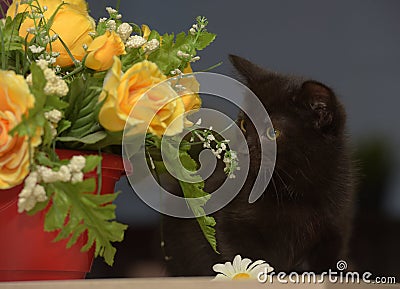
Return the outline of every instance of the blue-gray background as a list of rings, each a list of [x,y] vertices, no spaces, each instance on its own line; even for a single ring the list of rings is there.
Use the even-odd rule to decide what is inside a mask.
[[[400,216],[400,154],[397,150],[400,145],[400,129],[398,125],[400,118],[400,69],[400,0],[366,0],[350,1],[344,0],[328,1],[314,0],[292,1],[287,0],[275,1],[209,1],[170,0],[136,1],[121,0],[121,4],[124,20],[141,24],[145,23],[162,33],[167,32],[178,32],[189,29],[196,16],[203,15],[209,19],[209,31],[219,34],[216,41],[204,51],[200,53],[202,60],[193,67],[199,71],[223,60],[223,64],[213,71],[229,75],[234,72],[227,59],[229,53],[237,54],[248,58],[264,67],[278,71],[303,75],[319,80],[332,87],[342,99],[348,112],[349,131],[353,142],[357,144],[367,139],[381,140],[389,151],[394,166],[385,191],[386,197],[383,205],[388,213],[394,216]],[[105,0],[88,0],[93,17],[106,16],[105,6],[115,6],[117,1]]]

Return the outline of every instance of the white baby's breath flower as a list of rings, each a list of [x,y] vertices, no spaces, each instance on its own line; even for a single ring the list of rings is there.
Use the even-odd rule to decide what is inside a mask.
[[[186,87],[180,84],[176,84],[174,87],[174,89],[178,92],[184,91],[186,88]],[[178,68],[177,71],[174,72],[179,75],[179,74],[183,74],[182,73]]]
[[[30,189],[27,188],[23,188],[20,193],[19,196],[19,198],[28,198],[32,193],[32,188]]]
[[[52,137],[55,138],[57,135],[58,134],[57,129],[55,124],[51,123],[50,124],[50,128]]]
[[[177,55],[178,57],[183,58],[189,58],[191,55],[180,50],[178,50]]]
[[[146,52],[151,52],[155,50],[159,47],[159,41],[157,39],[153,39],[149,41],[144,45],[144,48]]]
[[[221,143],[220,146],[221,150],[223,150],[223,151],[227,149],[225,148],[227,148],[225,143]]]
[[[26,198],[22,197],[19,198],[18,203],[18,212],[21,213],[25,211],[30,211],[36,204],[36,198],[31,195],[27,197]]]
[[[107,21],[107,18],[104,17],[99,19],[99,23],[103,23]]]
[[[60,53],[58,52],[53,52],[50,54],[52,55],[50,56],[55,58],[60,56]]]
[[[178,75],[182,74],[182,71],[177,68],[173,70],[169,73],[172,75]],[[179,88],[183,86],[180,85],[175,85],[175,88]]]
[[[196,28],[195,30],[192,26],[192,28],[190,28],[189,32],[191,33],[189,34],[195,35],[196,33]]]
[[[132,26],[127,23],[123,23],[118,27],[117,32],[118,34],[124,43],[127,41],[131,34],[133,30]]]
[[[69,182],[71,179],[71,173],[70,168],[66,165],[62,165],[64,166],[61,166],[57,174],[58,174],[58,179],[63,182]]]
[[[42,59],[40,59],[36,61],[36,63],[42,70],[46,70],[44,69],[48,68],[48,64],[46,60]]]
[[[48,35],[44,35],[46,36],[42,37],[42,42],[45,44],[49,44],[47,43],[51,42],[51,37],[50,39]]]
[[[86,158],[82,156],[73,156],[68,166],[69,166],[70,169],[72,173],[78,173],[82,171],[82,170],[86,165]]]
[[[107,29],[110,31],[115,31],[116,29],[116,24],[115,20],[108,20],[106,24]]]
[[[111,17],[114,13],[115,14],[119,12],[115,9],[111,7],[106,7],[106,10],[109,14]]]
[[[129,37],[126,43],[126,47],[129,48],[138,48],[144,45],[147,41],[142,37],[138,35],[134,35],[134,36]]]
[[[44,91],[46,95],[50,95],[54,94],[61,97],[67,95],[69,90],[67,83],[60,77],[56,75],[54,70],[48,68],[48,61],[44,60],[45,59],[41,59],[36,61],[39,67],[43,70],[46,80],[47,81],[45,86]],[[50,58],[50,62],[53,58],[55,63],[55,58],[51,57]]]
[[[212,141],[216,140],[215,139],[214,135],[213,134],[209,134],[207,137],[207,140]]]
[[[36,199],[37,202],[43,202],[47,200],[47,197],[46,192],[43,186],[39,185],[35,186],[35,187],[33,191],[33,195]]]
[[[266,261],[262,260],[258,260],[254,262],[247,258],[243,258],[239,255],[236,255],[232,263],[227,261],[225,264],[215,264],[212,269],[217,273],[218,273],[214,280],[232,280],[253,279],[257,280],[259,274],[272,272],[275,269],[269,265]]]
[[[29,190],[33,189],[36,185],[38,181],[38,173],[36,172],[31,172],[27,178],[26,177],[24,185],[25,184],[24,188],[28,189]]]
[[[55,124],[57,124],[62,118],[62,112],[58,110],[54,109],[52,110],[44,113],[45,118],[51,122]]]
[[[18,212],[21,213],[24,211],[30,211],[35,206],[37,202],[43,202],[47,200],[46,192],[43,186],[37,184],[38,178],[38,172],[31,172],[29,176],[26,178],[24,187],[18,196],[19,197],[18,202]]]
[[[29,18],[34,19],[40,19],[44,18],[44,15],[41,13],[29,13],[28,16]]]
[[[30,45],[32,46],[29,46],[29,49],[31,52],[37,54],[35,53],[40,53],[44,51],[46,49],[43,47],[34,45]]]
[[[77,173],[73,173],[71,179],[72,184],[75,184],[83,181],[84,174],[81,172]]]
[[[28,27],[26,31],[30,34],[36,34],[37,32],[36,28],[34,27],[29,27],[29,29]]]
[[[200,60],[200,56],[196,56],[194,57],[189,61],[191,62],[195,62],[199,60]]]
[[[58,177],[58,173],[55,172],[51,169],[47,167],[43,166],[39,166],[37,169],[37,171],[40,177],[44,183],[51,183],[59,181]]]

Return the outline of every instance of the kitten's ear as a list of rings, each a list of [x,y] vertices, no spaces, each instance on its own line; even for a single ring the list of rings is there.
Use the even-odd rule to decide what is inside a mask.
[[[233,65],[242,76],[249,82],[251,82],[259,80],[263,78],[269,74],[269,72],[255,64],[244,58],[234,55],[230,54],[229,57],[230,60]]]
[[[338,132],[339,129],[343,127],[343,121],[345,117],[341,105],[337,100],[335,95],[331,89],[324,85],[318,82],[314,81],[305,81],[302,86],[302,101],[307,107],[313,111],[314,117],[314,127],[324,132],[329,133],[329,132],[333,133]]]

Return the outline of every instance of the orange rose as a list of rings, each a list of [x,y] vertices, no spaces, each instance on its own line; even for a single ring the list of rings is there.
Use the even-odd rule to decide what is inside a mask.
[[[88,48],[87,51],[89,53],[86,59],[85,65],[89,68],[97,71],[101,71],[108,70],[113,64],[113,56],[119,56],[126,53],[125,51],[125,47],[119,35],[114,32],[106,31],[106,33],[94,39],[94,40]]]
[[[9,133],[21,120],[23,115],[27,115],[29,109],[34,106],[34,97],[30,92],[29,88],[24,78],[20,75],[15,74],[13,71],[4,71],[0,70],[0,189],[8,189],[20,184],[28,174],[30,162],[29,155],[29,150],[39,145],[41,140],[40,135],[31,140],[32,147],[30,147],[26,136],[10,136]]]

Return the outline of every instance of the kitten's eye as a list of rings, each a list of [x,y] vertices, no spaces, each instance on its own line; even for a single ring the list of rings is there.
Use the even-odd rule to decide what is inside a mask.
[[[275,129],[271,127],[270,126],[267,130],[266,136],[267,134],[268,139],[272,140],[276,140],[281,134],[280,130]]]

